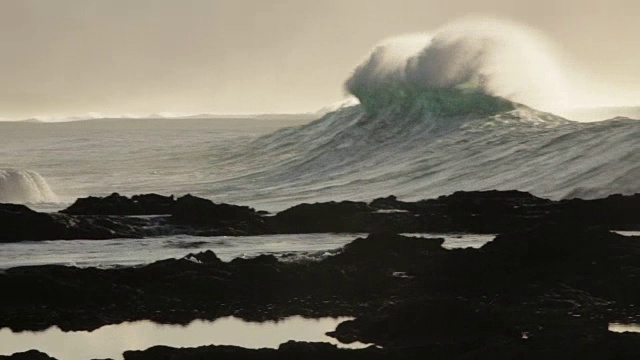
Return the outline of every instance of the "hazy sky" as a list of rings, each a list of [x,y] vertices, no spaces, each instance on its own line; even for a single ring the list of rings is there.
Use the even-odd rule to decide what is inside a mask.
[[[343,82],[374,45],[385,38],[408,33],[430,31],[457,18],[472,15],[495,16],[521,22],[538,29],[552,39],[573,70],[596,85],[604,105],[627,104],[640,106],[640,0],[601,1],[579,0],[168,0],[0,0],[0,118],[20,118],[43,115],[62,116],[96,112],[108,114],[170,112],[195,113],[244,113],[312,111],[342,99],[344,93]]]

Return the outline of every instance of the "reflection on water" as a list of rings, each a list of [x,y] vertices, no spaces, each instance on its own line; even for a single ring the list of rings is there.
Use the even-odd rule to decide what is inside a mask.
[[[616,233],[625,236],[640,236],[640,231],[613,231]]]
[[[480,248],[485,244],[493,240],[496,236],[495,234],[481,234],[459,233],[405,233],[401,235],[415,237],[438,238],[443,238],[445,241],[442,246],[447,249],[466,248]]]
[[[291,340],[304,341],[327,342],[345,347],[356,348],[366,346],[358,343],[348,345],[342,344],[324,334],[334,330],[339,323],[351,318],[332,318],[306,319],[296,316],[277,322],[250,323],[233,317],[221,318],[215,321],[205,321],[197,320],[186,326],[176,325],[162,325],[147,321],[142,321],[105,326],[94,331],[64,332],[56,327],[40,332],[25,332],[15,333],[6,328],[0,330],[0,355],[8,355],[33,349],[41,351],[60,360],[83,360],[98,358],[122,359],[122,353],[127,350],[143,350],[156,345],[164,345],[174,347],[194,347],[208,345],[234,345],[249,348],[277,348],[280,344]]]
[[[640,333],[640,324],[634,323],[610,323],[608,327],[608,330],[612,332],[621,333],[627,332]]]

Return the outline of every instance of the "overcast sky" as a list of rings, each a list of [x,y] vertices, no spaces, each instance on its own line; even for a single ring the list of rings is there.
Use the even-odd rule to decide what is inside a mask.
[[[193,113],[247,113],[312,111],[342,99],[344,93],[343,82],[374,45],[385,38],[408,33],[429,31],[458,18],[471,15],[495,16],[521,22],[538,29],[549,37],[571,64],[571,68],[598,85],[605,105],[627,104],[640,106],[640,0],[601,1],[581,0],[184,0],[0,0],[0,118],[22,118],[34,116],[63,116],[96,112],[108,114],[170,112]]]

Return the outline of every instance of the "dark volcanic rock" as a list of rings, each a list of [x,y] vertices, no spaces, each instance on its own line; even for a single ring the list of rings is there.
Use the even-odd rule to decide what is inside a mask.
[[[4,356],[0,355],[0,360],[57,360],[51,357],[44,353],[34,350],[30,350],[26,352],[16,353],[12,355],[8,356]]]
[[[66,227],[49,215],[36,212],[23,205],[9,204],[0,204],[0,242],[28,240],[59,239],[63,238],[66,233]]]
[[[373,200],[369,205],[372,208],[382,210],[398,210],[413,211],[413,208],[410,203],[405,202],[398,200],[396,196],[391,195],[385,198],[378,198]]]
[[[607,334],[607,323],[640,316],[634,308],[640,301],[640,238],[623,236],[601,229],[552,225],[501,235],[480,249],[442,249],[442,239],[411,238],[382,232],[352,241],[338,254],[316,262],[284,263],[269,255],[224,263],[210,251],[175,260],[164,260],[143,267],[105,270],[48,266],[13,268],[0,273],[0,288],[12,290],[3,294],[3,305],[0,309],[0,326],[15,329],[43,329],[55,324],[66,330],[93,329],[106,324],[143,319],[174,323],[187,323],[197,318],[210,319],[231,315],[254,320],[276,319],[291,315],[318,316],[356,316],[355,320],[341,324],[331,335],[345,342],[360,341],[384,346],[384,350],[366,349],[368,358],[415,358],[416,354],[438,359],[501,359],[572,358],[576,353],[588,360],[590,352],[601,355],[618,354],[624,359],[638,353],[637,336]],[[160,347],[141,352],[128,352],[127,359],[191,359],[224,356],[231,358],[289,358],[299,350],[302,358],[335,357],[355,358],[365,353],[330,348],[326,345],[290,344],[277,350],[249,350],[226,347],[207,347],[181,350]]]
[[[172,213],[175,201],[173,196],[164,196],[156,194],[152,194],[136,195],[131,198],[114,193],[105,197],[95,197],[79,198],[69,207],[61,211],[63,213],[77,215],[162,215]]]
[[[139,238],[150,234],[147,229],[151,224],[149,220],[122,217],[100,216],[77,216],[53,213],[53,214],[36,212],[22,205],[6,204],[0,204],[0,242],[81,239]]]
[[[172,197],[150,194],[135,196],[130,199],[116,194],[103,198],[91,198],[78,199],[70,208],[58,213],[41,213],[34,211],[23,205],[0,204],[0,242],[13,242],[17,241],[91,239],[136,238],[176,234],[200,236],[228,236],[264,234],[269,230],[263,216],[248,207],[214,203],[208,200],[187,195],[174,201]],[[143,217],[134,217],[129,215],[165,214],[169,212],[171,216]]]
[[[426,230],[446,232],[453,231],[460,231],[478,233],[495,233],[520,229],[540,220],[546,213],[546,206],[553,203],[549,200],[538,198],[528,193],[516,191],[479,191],[477,192],[457,192],[448,196],[442,196],[436,199],[420,201],[403,207],[412,209],[411,211],[418,214]]]
[[[174,208],[175,202],[174,195],[166,196],[150,193],[151,194],[134,195],[131,199],[135,202],[140,206],[141,206],[146,215],[158,215],[171,214]]]
[[[559,228],[544,228],[535,231],[501,236],[481,249],[446,250],[441,247],[442,239],[411,238],[385,233],[377,233],[350,243],[339,253],[320,262],[284,263],[266,255],[251,259],[237,259],[229,263],[222,262],[211,251],[189,255],[185,259],[160,261],[144,267],[107,270],[83,269],[54,266],[13,268],[0,274],[0,288],[15,289],[3,296],[4,307],[0,308],[0,326],[36,327],[57,324],[70,328],[91,328],[106,323],[147,317],[173,319],[186,322],[202,315],[202,311],[217,316],[229,311],[229,303],[245,309],[242,316],[255,317],[317,313],[342,315],[355,313],[361,307],[379,306],[394,297],[416,300],[423,304],[442,304],[440,299],[487,298],[503,293],[518,301],[507,306],[523,306],[519,301],[533,289],[538,292],[533,303],[546,303],[560,297],[574,297],[566,303],[582,304],[583,310],[612,302],[635,303],[640,292],[640,242],[636,239],[598,230],[572,231]],[[262,314],[260,308],[268,304],[290,304]],[[341,299],[351,306],[336,306],[336,300],[324,303],[328,299]],[[84,314],[76,318],[68,313]]]
[[[369,360],[414,359],[421,358],[443,360],[511,360],[515,359],[530,360],[544,359],[555,360],[573,359],[588,360],[614,359],[619,360],[634,360],[640,358],[640,334],[613,334],[602,330],[575,334],[568,333],[547,335],[529,338],[501,336],[487,336],[483,342],[461,344],[450,339],[445,339],[437,344],[421,346],[412,346],[401,348],[379,348],[371,347],[355,350],[342,349],[328,343],[314,343],[290,341],[281,345],[276,349],[249,349],[233,346],[204,346],[196,348],[173,348],[165,346],[156,346],[140,351],[124,351],[124,360],[196,360],[207,359],[234,360],[239,359],[262,360],[297,359],[314,360],[337,359],[352,360],[365,359]],[[53,359],[41,353],[28,358],[17,355],[6,357],[0,356],[0,359],[25,360],[48,360]]]
[[[577,227],[587,224],[608,229],[627,230],[640,230],[640,194],[631,196],[616,195],[597,200],[567,200],[556,202],[539,198],[527,193],[515,191],[486,191],[482,192],[457,192],[449,196],[415,202],[403,202],[392,196],[375,200],[370,204],[348,201],[297,205],[272,216],[256,211],[249,207],[215,203],[209,200],[188,195],[178,199],[152,194],[140,195],[129,198],[115,194],[102,198],[90,198],[80,199],[62,213],[50,214],[36,212],[19,205],[0,205],[0,241],[131,238],[175,234],[203,236],[225,236],[291,233],[325,233],[330,232],[369,233],[383,231],[403,233],[454,232],[487,233],[503,233],[535,228],[544,225],[562,224]],[[134,218],[126,215],[155,214],[172,214],[168,217]]]
[[[429,213],[439,209],[445,208],[446,212],[450,213],[463,212],[465,211],[470,213],[493,212],[501,210],[512,210],[523,206],[527,207],[547,205],[553,201],[536,197],[527,192],[515,191],[502,191],[492,190],[490,191],[474,191],[470,192],[460,191],[454,193],[450,195],[442,196],[435,199],[422,200],[415,202],[406,202],[398,200],[395,196],[390,196],[386,198],[378,198],[371,202],[370,206],[377,209],[397,209],[409,211],[416,213]]]
[[[578,199],[564,200],[557,204],[557,211],[553,212],[551,216],[551,220],[558,224],[591,225],[600,225],[610,229],[625,230],[640,230],[640,194],[625,196],[617,194],[603,199],[587,200]]]
[[[640,237],[622,236],[600,228],[572,228],[557,225],[497,236],[495,240],[483,246],[482,250],[493,262],[485,268],[496,272],[495,277],[499,277],[499,273],[511,274],[510,277],[517,276],[520,282],[530,282],[561,283],[575,289],[585,290],[593,296],[623,303],[640,303],[640,293],[633,290],[640,285]]]
[[[360,202],[342,201],[344,202],[335,202],[308,204],[301,204],[285,210],[279,213],[273,217],[273,226],[276,233],[299,233],[332,232],[360,232],[369,227],[367,223],[366,215],[373,210],[366,203]]]
[[[352,360],[363,359],[389,359],[384,351],[374,348],[358,350],[348,350],[338,348],[334,345],[323,343],[311,343],[291,341],[280,345],[278,349],[261,349],[253,350],[232,346],[209,346],[187,349],[178,349],[161,346],[154,347],[143,351],[128,351],[124,353],[125,360],[157,360],[182,359],[186,360],[215,359],[225,360],[248,359],[262,360],[293,359],[317,360],[336,359]]]
[[[357,319],[341,323],[335,331],[329,334],[344,342],[349,343],[356,341],[367,343],[375,343],[386,348],[399,348],[427,344],[431,344],[434,348],[455,338],[455,349],[447,349],[443,346],[439,351],[448,351],[450,355],[468,348],[472,348],[483,342],[498,338],[502,340],[515,340],[521,337],[502,316],[490,312],[465,299],[452,298],[442,299],[429,299],[411,300],[406,302],[390,304],[383,310],[363,316]]]
[[[272,255],[223,262],[211,251],[156,262],[144,267],[103,270],[50,266],[13,268],[0,272],[0,289],[4,289],[0,311],[0,326],[20,330],[44,329],[54,324],[68,330],[94,329],[103,325],[143,319],[174,323],[232,315],[251,320],[273,320],[292,315],[315,316],[355,316],[354,320],[343,323],[330,335],[346,342],[358,341],[382,345],[385,349],[341,350],[326,344],[286,343],[276,350],[210,346],[196,349],[155,348],[124,354],[127,359],[279,358],[466,359],[636,359],[640,354],[640,334],[609,334],[607,324],[614,321],[633,322],[640,318],[640,237],[616,235],[610,229],[633,229],[638,227],[640,196],[615,196],[593,201],[573,200],[554,202],[519,192],[460,192],[447,197],[411,203],[391,198],[375,200],[371,205],[349,202],[299,205],[272,217],[263,217],[250,208],[215,203],[190,196],[177,200],[171,220],[182,231],[235,231],[239,233],[355,231],[386,228],[396,231],[452,231],[497,232],[501,234],[480,249],[443,249],[443,239],[411,238],[380,230],[346,245],[340,252],[321,261],[282,262]],[[144,223],[130,223],[123,217],[40,214],[20,205],[0,205],[0,226],[14,238],[43,236],[38,228],[41,224],[49,236],[86,236],[88,230],[107,235],[144,228]]]
[[[393,274],[397,272],[411,271],[410,267],[429,253],[445,251],[438,246],[443,240],[412,239],[393,235],[386,236],[381,234],[358,240],[341,254],[336,255],[323,262],[297,263],[282,263],[272,256],[265,255],[252,259],[237,259],[228,263],[221,262],[212,251],[189,255],[184,259],[159,261],[144,267],[104,270],[75,268],[60,266],[20,267],[7,270],[0,274],[0,288],[14,289],[3,296],[4,307],[0,307],[0,326],[15,326],[19,329],[39,328],[54,324],[73,329],[93,328],[109,323],[149,317],[189,323],[206,309],[211,316],[230,315],[229,303],[245,309],[243,317],[263,319],[262,307],[271,304],[289,304],[273,310],[270,316],[319,314],[342,315],[353,313],[353,308],[345,310],[334,301],[324,303],[329,299],[345,297],[367,302],[371,293],[388,294],[403,282]]]
[[[453,232],[492,233],[511,232],[543,225],[558,224],[577,227],[587,224],[593,226],[600,225],[610,229],[640,229],[640,194],[630,196],[612,195],[605,199],[589,200],[572,199],[556,202],[536,197],[526,192],[514,191],[492,191],[457,192],[447,196],[414,202],[403,202],[392,196],[375,200],[369,205],[373,208],[383,210],[404,210],[415,216],[415,220],[406,223],[405,227],[410,227],[413,231],[436,232]]]
[[[410,264],[430,253],[445,251],[442,247],[445,239],[437,238],[418,238],[402,236],[389,232],[371,233],[367,238],[358,238],[346,245],[344,247],[341,253],[326,260],[328,263],[351,264],[366,263],[375,266],[380,266],[384,264]]]
[[[266,225],[262,216],[257,213],[254,209],[244,206],[231,205],[227,204],[217,204],[209,200],[189,195],[177,199],[171,219],[172,222],[176,224],[210,228],[213,229],[227,229],[227,232],[237,231],[237,235],[257,234],[266,232]]]
[[[431,346],[414,346],[406,348],[383,349],[371,348],[356,350],[339,349],[329,344],[292,342],[284,343],[277,349],[262,349],[252,350],[230,346],[207,346],[196,348],[178,349],[160,346],[141,351],[129,351],[124,354],[125,360],[152,360],[239,359],[271,360],[280,359],[304,359],[308,360],[321,359],[415,359],[420,358],[444,360],[511,360],[515,359],[532,360],[541,359],[560,360],[569,359],[592,360],[612,359],[627,360],[637,359],[640,355],[640,334],[612,334],[601,331],[586,336],[571,334],[564,336],[550,336],[526,339],[502,337],[495,338],[487,337],[484,343],[470,343],[466,346],[445,340],[439,344]]]
[[[277,233],[364,232],[374,232],[383,230],[408,233],[417,232],[451,232],[494,233],[509,232],[538,226],[542,224],[568,224],[574,226],[580,226],[586,222],[591,225],[601,225],[611,229],[640,229],[640,195],[628,196],[617,195],[597,200],[566,200],[558,202],[539,198],[525,192],[515,191],[494,191],[459,192],[434,199],[411,202],[400,201],[394,196],[376,199],[369,204],[348,201],[297,205],[281,212],[269,219],[272,231]]]
[[[199,263],[216,264],[221,264],[222,262],[214,252],[210,250],[208,250],[203,252],[194,254],[188,254],[184,259],[194,261]]]

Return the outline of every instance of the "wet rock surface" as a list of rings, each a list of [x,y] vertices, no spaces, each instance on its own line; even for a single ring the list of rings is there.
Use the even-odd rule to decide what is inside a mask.
[[[129,198],[116,194],[103,198],[92,197],[79,199],[68,208],[57,213],[42,213],[34,211],[23,205],[9,204],[0,204],[0,242],[36,241],[41,240],[70,240],[81,239],[98,240],[120,238],[138,238],[167,235],[221,236],[257,235],[269,232],[265,219],[253,209],[242,206],[223,204],[216,204],[209,200],[188,195],[175,199],[154,194],[139,195]]]
[[[20,330],[40,330],[56,324],[65,330],[94,329],[107,324],[144,319],[167,323],[187,323],[195,319],[211,319],[231,315],[251,320],[276,319],[292,315],[315,317],[349,315],[357,318],[343,323],[330,335],[344,342],[358,341],[382,346],[384,350],[340,350],[313,345],[318,356],[358,356],[396,358],[418,354],[440,358],[511,358],[533,354],[555,358],[580,354],[589,360],[594,348],[605,354],[640,355],[640,336],[607,333],[608,322],[635,318],[640,295],[640,237],[623,236],[598,228],[581,229],[553,226],[501,235],[480,249],[447,250],[441,247],[442,239],[411,238],[383,232],[354,240],[339,254],[319,262],[283,263],[270,256],[221,262],[212,251],[190,255],[183,259],[160,261],[143,267],[105,270],[49,266],[12,268],[0,274],[0,288],[13,290],[4,295],[0,316],[0,326]],[[127,359],[166,358],[190,359],[226,353],[243,358],[282,358],[291,354],[281,350],[249,350],[221,347],[205,347],[194,350],[156,348],[143,352],[128,353]],[[496,357],[496,348],[505,355]]]
[[[418,356],[437,359],[636,359],[640,354],[640,334],[615,334],[607,331],[610,322],[637,322],[640,318],[640,236],[622,236],[610,230],[638,228],[638,196],[616,196],[594,201],[573,200],[553,202],[522,193],[489,192],[476,194],[464,193],[418,203],[403,203],[391,197],[370,203],[340,203],[302,206],[268,220],[247,207],[225,213],[223,222],[254,221],[265,229],[282,229],[295,221],[298,231],[320,225],[308,220],[340,207],[319,223],[324,228],[342,229],[367,224],[367,216],[380,215],[426,217],[433,220],[424,226],[446,229],[457,221],[460,229],[492,230],[501,234],[479,249],[443,249],[443,239],[400,236],[393,225],[347,244],[338,254],[319,261],[281,262],[271,255],[223,262],[211,251],[188,255],[182,259],[166,259],[143,267],[102,270],[55,266],[19,267],[0,272],[0,288],[4,290],[0,310],[0,326],[18,330],[43,330],[55,324],[65,330],[91,330],[107,324],[146,319],[164,323],[185,324],[195,319],[213,319],[231,315],[253,321],[272,320],[294,315],[311,317],[350,316],[356,318],[339,325],[330,335],[345,343],[357,341],[382,347],[357,350],[339,349],[327,344],[285,343],[278,349],[251,350],[226,346],[207,346],[194,349],[176,349],[161,347],[125,353],[125,359],[242,359],[325,358],[409,359]],[[23,207],[2,205],[0,211],[30,217],[42,216]],[[187,199],[197,204],[190,208],[210,208],[211,213],[203,218],[206,223],[221,208],[195,199]],[[47,216],[71,216],[64,214],[43,214]]]
[[[36,212],[23,205],[7,204],[0,204],[0,242],[52,240],[97,239],[128,238],[140,238],[154,234],[147,229],[155,226],[155,220],[117,216],[76,216],[59,213],[42,213]]]
[[[356,232],[367,227],[368,215],[375,210],[363,202],[359,202],[343,201],[344,202],[334,202],[310,204],[301,204],[285,210],[275,215],[271,221],[274,232],[283,233],[309,233],[332,232]]]
[[[175,201],[174,196],[166,196],[155,194],[150,194],[136,195],[130,198],[120,195],[117,192],[105,197],[90,197],[77,199],[71,206],[61,211],[61,213],[73,215],[162,215],[170,214],[174,211]]]
[[[225,204],[217,204],[209,200],[189,195],[186,195],[176,200],[173,210],[171,214],[170,222],[174,224],[189,226],[203,230],[205,235],[209,229],[231,235],[253,235],[267,233],[267,227],[266,220],[252,208],[241,206]]]
[[[31,350],[26,352],[17,353],[10,356],[4,356],[0,355],[0,360],[57,360],[41,352],[35,350]]]
[[[369,205],[373,208],[383,210],[402,210],[415,218],[413,232],[446,232],[497,233],[534,227],[544,224],[559,224],[581,226],[585,224],[602,226],[618,229],[638,229],[639,220],[637,215],[640,211],[640,194],[628,196],[613,195],[603,199],[589,200],[576,199],[557,201],[553,201],[536,197],[528,193],[519,191],[497,191],[458,192],[447,196],[414,202],[403,202],[392,196],[375,200]],[[394,230],[408,232],[401,225]]]
[[[176,199],[155,194],[140,195],[129,198],[116,194],[101,198],[92,197],[81,199],[60,213],[39,213],[20,205],[0,204],[0,242],[32,240],[134,238],[163,235],[228,236],[278,234],[346,232],[351,233],[367,233],[381,231],[390,231],[402,233],[441,232],[462,232],[491,234],[516,231],[544,225],[564,224],[578,227],[586,224],[621,230],[640,230],[640,194],[630,196],[614,195],[604,199],[590,200],[565,200],[556,202],[536,197],[528,193],[516,191],[486,191],[482,192],[459,192],[435,199],[404,203],[392,196],[375,200],[370,203],[347,201],[297,205],[272,216],[245,206],[215,203],[209,200],[187,195]],[[154,217],[140,215],[159,215]]]

